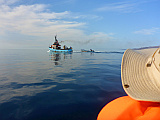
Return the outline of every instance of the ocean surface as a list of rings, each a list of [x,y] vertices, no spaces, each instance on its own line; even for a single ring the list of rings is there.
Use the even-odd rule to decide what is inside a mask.
[[[47,52],[47,49],[31,50],[32,49],[26,50],[13,50],[0,50],[0,120],[96,120],[98,114],[105,104],[118,97],[126,95],[122,87],[121,82],[121,61],[123,54],[123,52],[116,51],[112,52],[108,51],[109,52],[82,53],[81,52],[65,53],[56,54],[52,52]]]

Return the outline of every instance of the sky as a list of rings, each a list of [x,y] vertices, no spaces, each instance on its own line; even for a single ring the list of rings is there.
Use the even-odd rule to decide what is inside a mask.
[[[96,51],[118,50],[119,49],[135,48],[153,46],[160,46],[160,13],[159,15],[160,8],[160,0],[0,0],[0,49],[42,49],[48,49],[49,45],[53,44],[54,40],[54,36],[57,35],[57,38],[62,45],[72,46],[73,50],[88,49],[93,49]]]

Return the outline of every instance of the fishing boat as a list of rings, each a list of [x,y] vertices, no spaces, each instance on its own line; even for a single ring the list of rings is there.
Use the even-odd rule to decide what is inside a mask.
[[[81,52],[93,52],[95,51],[91,49],[89,50],[81,49]]]
[[[49,47],[49,50],[55,52],[73,52],[72,47],[69,48],[65,45],[64,44],[63,49],[61,49],[61,45],[59,43],[57,39],[57,35],[55,36],[55,40],[54,44]]]

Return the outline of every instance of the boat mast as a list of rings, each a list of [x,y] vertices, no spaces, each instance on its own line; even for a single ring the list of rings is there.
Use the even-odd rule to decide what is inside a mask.
[[[57,35],[55,35],[55,42],[57,42]]]

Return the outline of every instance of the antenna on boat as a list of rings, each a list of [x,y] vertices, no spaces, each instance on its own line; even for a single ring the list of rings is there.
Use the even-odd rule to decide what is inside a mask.
[[[57,39],[57,35],[55,35],[55,41],[59,41]]]

